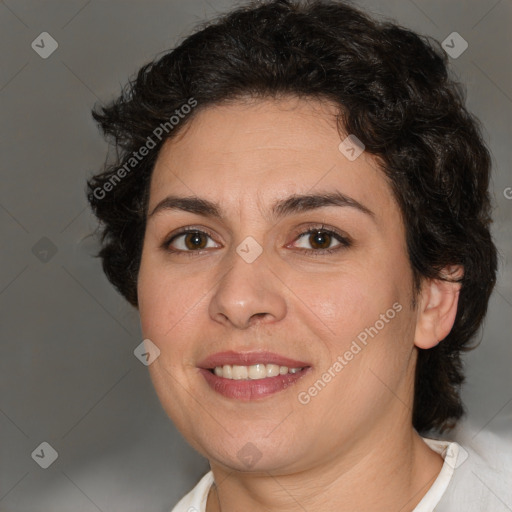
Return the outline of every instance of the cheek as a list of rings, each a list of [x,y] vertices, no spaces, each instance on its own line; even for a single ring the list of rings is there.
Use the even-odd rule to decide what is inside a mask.
[[[296,276],[296,287],[294,291],[298,297],[305,298],[303,310],[298,316],[316,327],[317,335],[324,340],[327,351],[323,364],[336,361],[338,356],[343,356],[348,349],[358,352],[350,366],[359,369],[354,373],[350,372],[350,379],[357,379],[363,368],[372,367],[379,368],[391,358],[398,365],[405,363],[409,355],[414,316],[410,310],[410,271],[407,260],[397,253],[392,257],[383,253],[375,253],[375,257],[355,258],[346,266],[318,279],[310,276]],[[353,343],[359,343],[360,351]]]
[[[294,292],[315,315],[317,319],[328,327],[332,333],[339,335],[344,339],[378,320],[380,314],[385,312],[395,301],[399,300],[400,293],[395,284],[372,274],[369,267],[359,269],[355,268],[347,269],[324,276],[320,279],[303,276],[297,276]]]
[[[144,336],[150,339],[161,348],[165,346],[166,350],[171,346],[178,348],[180,346],[175,342],[180,338],[175,334],[190,327],[195,308],[199,306],[202,294],[198,292],[201,288],[195,285],[188,280],[184,280],[176,273],[148,261],[143,258],[139,272],[138,283],[139,313],[142,331]]]

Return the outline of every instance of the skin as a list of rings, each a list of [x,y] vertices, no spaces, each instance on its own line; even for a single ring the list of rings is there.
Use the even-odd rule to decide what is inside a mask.
[[[160,356],[149,367],[151,378],[163,408],[189,443],[209,460],[217,485],[210,490],[206,511],[287,511],[320,510],[410,511],[419,502],[440,472],[443,460],[425,444],[412,427],[413,382],[418,347],[431,348],[449,333],[456,315],[459,285],[440,281],[424,281],[416,309],[412,307],[412,274],[405,244],[405,233],[400,211],[376,159],[366,152],[351,162],[337,149],[341,139],[335,125],[335,107],[323,101],[291,98],[243,101],[200,110],[179,135],[165,143],[155,166],[150,188],[148,213],[169,195],[195,196],[219,203],[222,220],[176,209],[163,209],[148,218],[138,282],[139,310],[143,334],[160,348]],[[266,350],[310,363],[311,371],[291,387],[262,399],[244,402],[219,395],[210,388],[196,367],[207,355],[226,350]],[[403,308],[306,406],[298,401],[299,392],[308,390],[364,330],[373,325],[396,302]],[[338,190],[372,210],[373,216],[349,206],[329,206],[273,218],[270,205],[290,195]],[[341,231],[353,241],[348,248],[333,238],[320,248],[306,230],[323,226]],[[182,236],[165,246],[165,242],[180,228],[189,226],[206,231],[205,248],[198,251]],[[245,262],[235,250],[248,235],[260,243],[263,253],[252,263]],[[261,456],[251,468],[236,454],[250,442]],[[325,247],[341,249],[328,254],[320,250]],[[445,272],[456,273],[461,269],[449,268]]]

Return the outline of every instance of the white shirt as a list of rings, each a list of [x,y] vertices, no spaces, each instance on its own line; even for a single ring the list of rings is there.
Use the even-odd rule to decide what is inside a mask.
[[[422,438],[431,448],[442,456],[445,461],[438,476],[428,491],[413,512],[512,512],[512,449],[499,441],[498,437],[487,432],[487,444],[484,451],[482,451],[483,444],[477,445],[473,443],[463,447],[456,442],[445,441]],[[207,499],[210,488],[214,481],[213,474],[210,470],[199,482],[170,512],[205,512]]]

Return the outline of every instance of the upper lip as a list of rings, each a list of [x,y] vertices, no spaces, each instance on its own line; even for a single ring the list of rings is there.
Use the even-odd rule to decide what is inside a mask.
[[[233,351],[217,352],[209,356],[202,360],[198,365],[199,368],[210,369],[226,365],[233,365],[248,366],[260,363],[265,364],[275,364],[281,366],[286,366],[289,368],[301,368],[309,366],[307,363],[289,358],[278,354],[266,351],[239,352]]]

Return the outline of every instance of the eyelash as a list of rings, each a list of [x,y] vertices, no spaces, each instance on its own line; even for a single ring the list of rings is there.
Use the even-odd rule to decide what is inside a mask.
[[[337,240],[339,244],[332,248],[322,249],[299,249],[304,254],[310,256],[319,256],[327,254],[332,254],[341,250],[352,246],[352,242],[350,238],[333,228],[328,228],[323,225],[310,227],[305,231],[300,231],[295,235],[294,242],[307,235],[311,235],[319,232],[325,234],[327,234]]]
[[[333,228],[327,228],[323,225],[311,227],[304,231],[300,231],[294,235],[294,242],[307,235],[315,234],[319,232],[333,236],[340,244],[332,248],[322,249],[298,249],[304,254],[311,256],[319,256],[327,254],[331,254],[338,251],[352,246],[352,242],[350,238]],[[175,254],[184,254],[191,257],[201,255],[203,251],[208,249],[198,250],[189,250],[185,251],[180,249],[171,249],[169,245],[179,237],[191,233],[197,233],[204,234],[213,239],[212,234],[203,228],[188,227],[181,230],[171,236],[162,244],[162,248],[166,251]]]

